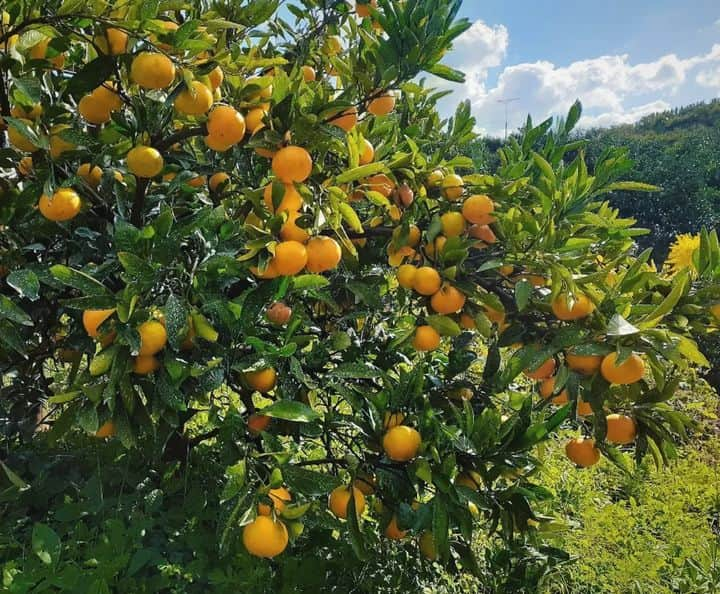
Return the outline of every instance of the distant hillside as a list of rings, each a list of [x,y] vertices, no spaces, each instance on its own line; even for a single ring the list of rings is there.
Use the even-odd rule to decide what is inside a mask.
[[[642,247],[655,247],[655,261],[663,262],[669,244],[677,233],[696,233],[702,226],[717,227],[720,222],[720,99],[645,117],[636,124],[592,130],[583,135],[590,139],[588,155],[592,162],[607,148],[626,146],[636,166],[631,173],[632,179],[660,186],[663,190],[652,194],[624,193],[611,198],[624,216],[637,218],[639,225],[651,229],[652,235],[640,239]]]

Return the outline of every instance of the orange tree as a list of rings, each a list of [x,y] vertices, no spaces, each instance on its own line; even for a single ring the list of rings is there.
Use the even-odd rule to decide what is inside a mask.
[[[50,579],[60,591],[229,591],[275,581],[323,588],[332,563],[334,585],[361,576],[373,560],[380,569],[374,592],[400,583],[383,561],[390,550],[418,575],[439,566],[484,575],[471,545],[476,531],[501,540],[493,591],[521,591],[544,570],[526,562],[543,520],[532,508],[551,494],[534,480],[536,446],[561,426],[577,429],[565,451],[579,467],[592,466],[604,455],[625,467],[649,453],[659,461],[669,458],[688,421],[668,404],[688,367],[707,363],[690,335],[716,323],[718,240],[706,233],[702,279],[688,267],[670,278],[657,273],[646,253],[637,258],[633,238],[642,233],[602,200],[608,192],[654,188],[620,180],[631,164],[622,150],[607,151],[589,173],[582,141],[567,139],[582,114],[578,103],[560,123],[527,124],[523,135],[500,150],[501,166],[493,175],[476,173],[460,149],[476,138],[468,103],[445,122],[435,108],[439,96],[417,78],[423,72],[456,82],[464,76],[440,62],[469,22],[456,19],[461,0],[357,2],[301,0],[280,9],[278,0],[223,2],[131,0],[109,8],[102,2],[9,0],[2,15],[0,97],[4,134],[0,207],[0,352],[5,470],[3,550],[5,585],[17,593]],[[552,564],[564,555],[542,545],[534,554]],[[103,525],[107,497],[120,517]],[[161,509],[166,515],[162,526],[147,523]]]

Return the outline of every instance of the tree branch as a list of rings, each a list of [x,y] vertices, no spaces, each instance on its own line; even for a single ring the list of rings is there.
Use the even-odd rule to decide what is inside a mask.
[[[137,227],[140,227],[142,223],[142,215],[145,203],[145,196],[147,188],[149,184],[149,179],[136,177],[136,189],[131,214],[131,223]]]
[[[199,126],[184,128],[173,134],[165,138],[153,142],[152,146],[162,153],[167,150],[175,144],[182,141],[195,136],[203,136],[207,135],[207,128],[205,124]]]

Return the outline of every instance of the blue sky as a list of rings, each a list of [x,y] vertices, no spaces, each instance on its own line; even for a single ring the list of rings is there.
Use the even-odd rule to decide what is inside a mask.
[[[457,90],[452,98],[444,102],[443,111],[449,113],[459,99],[470,99],[480,128],[492,134],[501,133],[504,123],[504,108],[496,101],[506,97],[521,97],[510,108],[510,127],[518,127],[528,112],[537,120],[563,111],[578,97],[584,102],[586,115],[582,123],[587,126],[630,122],[655,111],[720,96],[720,0],[592,0],[465,0],[461,14],[475,23],[445,61],[467,72],[468,80],[464,86],[432,81]]]

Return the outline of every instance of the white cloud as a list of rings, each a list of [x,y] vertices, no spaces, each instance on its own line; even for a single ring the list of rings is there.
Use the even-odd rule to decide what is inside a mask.
[[[521,99],[508,106],[510,128],[517,128],[529,112],[538,121],[555,114],[564,114],[577,97],[583,102],[585,113],[581,125],[589,127],[633,122],[648,114],[667,109],[674,105],[673,99],[695,85],[708,88],[720,88],[720,44],[714,45],[708,53],[686,58],[671,53],[645,63],[633,63],[629,55],[610,55],[573,62],[563,67],[544,60],[507,66],[498,75],[493,85],[489,83],[490,71],[502,65],[507,53],[510,40],[507,28],[502,25],[491,26],[477,20],[468,31],[458,39],[452,53],[448,55],[448,63],[466,72],[467,80],[463,87],[432,79],[431,84],[445,88],[451,88],[456,92],[441,106],[448,111],[460,99],[470,99],[480,128],[492,134],[500,134],[504,126],[505,107],[499,100],[516,97]]]

